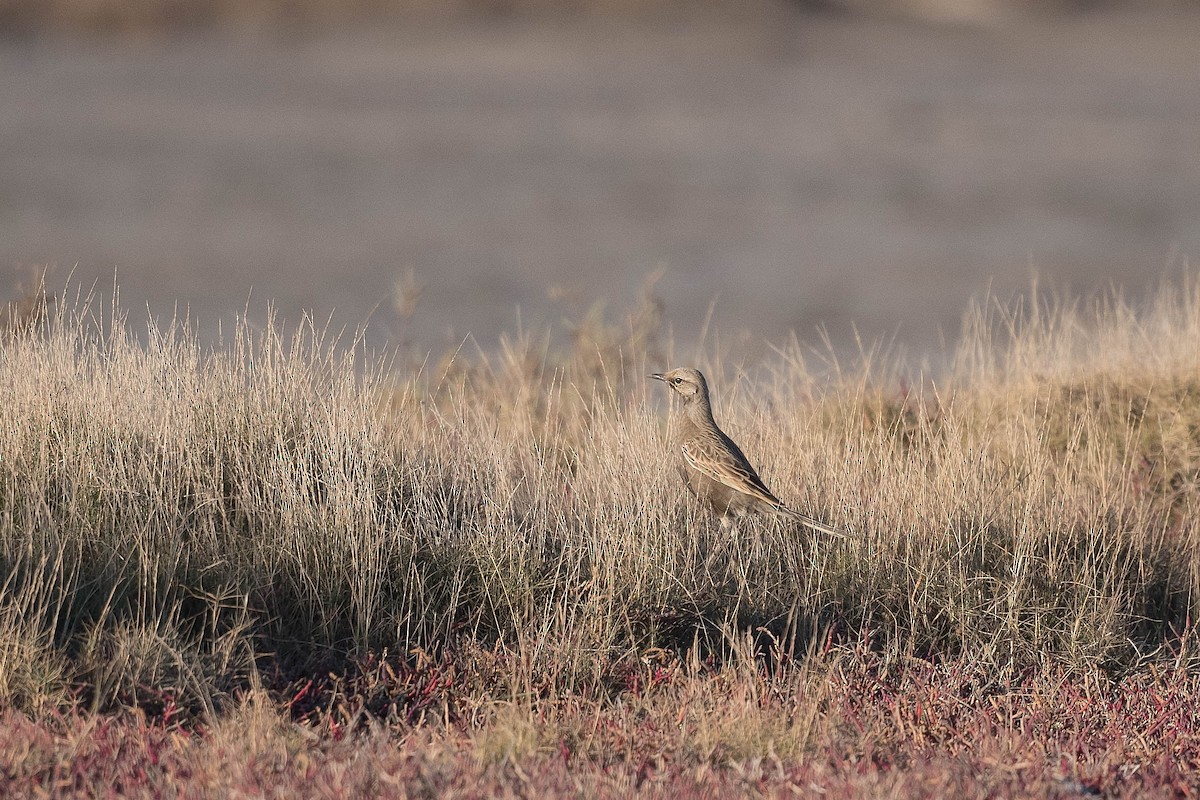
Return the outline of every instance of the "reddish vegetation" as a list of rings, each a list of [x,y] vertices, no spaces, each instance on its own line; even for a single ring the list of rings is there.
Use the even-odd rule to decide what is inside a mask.
[[[470,699],[472,686],[449,664],[409,666],[376,662],[353,678],[306,681],[268,702],[254,698],[211,727],[181,725],[168,714],[104,716],[67,712],[34,720],[8,711],[0,727],[0,794],[7,796],[319,796],[340,797],[626,795],[705,797],[751,793],[833,797],[1190,797],[1200,792],[1200,677],[1172,667],[1113,681],[1098,673],[1071,674],[1052,668],[1001,677],[962,661],[940,664],[918,661],[890,667],[860,652],[823,660],[818,669],[789,669],[777,677],[746,669],[698,670],[674,661],[639,667],[612,697],[583,700],[577,696],[498,705]],[[704,737],[701,729],[725,715],[745,721],[737,732],[753,740],[756,725],[813,713],[802,748],[778,754],[770,741],[758,755],[747,754],[737,736]],[[517,742],[526,733],[525,744],[496,749],[488,741]],[[500,706],[515,712],[496,716]]]

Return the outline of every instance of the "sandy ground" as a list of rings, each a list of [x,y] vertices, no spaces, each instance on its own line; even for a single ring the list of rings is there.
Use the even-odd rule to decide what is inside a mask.
[[[1200,12],[1100,13],[987,28],[951,28],[795,12],[782,7],[752,18],[661,21],[634,26],[610,21],[478,22],[284,42],[216,39],[103,43],[61,39],[0,45],[0,294],[8,295],[36,264],[109,292],[116,274],[126,306],[168,316],[178,300],[208,329],[248,305],[259,319],[269,298],[289,320],[306,310],[351,326],[369,318],[369,340],[437,349],[471,332],[487,347],[519,318],[528,326],[558,323],[598,297],[624,309],[647,272],[666,266],[659,288],[682,353],[691,348],[709,310],[721,340],[781,341],[790,329],[812,342],[823,325],[840,349],[852,346],[852,325],[868,338],[893,337],[917,356],[938,352],[939,329],[953,334],[967,300],[990,287],[1002,297],[1028,286],[1035,268],[1045,284],[1084,290],[1118,282],[1137,296],[1200,252]],[[392,287],[410,269],[424,289],[410,318],[396,312]]]

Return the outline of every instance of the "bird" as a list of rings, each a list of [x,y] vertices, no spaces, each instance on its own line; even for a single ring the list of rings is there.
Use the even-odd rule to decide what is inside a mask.
[[[789,508],[769,489],[739,447],[716,423],[713,416],[707,380],[699,370],[691,368],[677,368],[664,373],[653,373],[647,377],[664,382],[682,400],[682,411],[674,432],[674,445],[681,455],[680,472],[690,490],[699,498],[708,502],[719,517],[723,527],[727,527],[748,513],[763,512],[792,519],[808,527],[835,537],[844,538],[843,533],[810,516]]]

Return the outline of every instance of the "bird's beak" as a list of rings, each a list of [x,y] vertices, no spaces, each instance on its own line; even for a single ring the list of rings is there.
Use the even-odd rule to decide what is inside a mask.
[[[648,374],[650,378],[665,382],[667,379],[663,374],[659,373]]]

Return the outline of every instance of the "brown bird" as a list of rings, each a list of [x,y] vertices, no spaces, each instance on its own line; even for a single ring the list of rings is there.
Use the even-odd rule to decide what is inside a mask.
[[[843,534],[810,516],[787,508],[768,488],[738,446],[718,426],[713,417],[708,386],[702,373],[693,368],[678,368],[665,373],[654,373],[649,377],[665,382],[682,401],[682,412],[676,426],[674,442],[682,457],[680,471],[690,490],[699,498],[708,502],[720,517],[723,527],[748,513],[763,512],[788,517],[816,530],[839,537]]]

